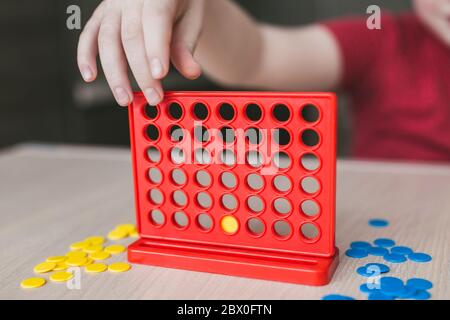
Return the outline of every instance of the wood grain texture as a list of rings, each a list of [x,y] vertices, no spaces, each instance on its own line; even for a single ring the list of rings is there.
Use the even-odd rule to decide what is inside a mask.
[[[424,264],[409,262],[397,265],[391,264],[391,275],[407,279],[413,277],[425,277],[433,282],[432,299],[450,299],[449,279],[450,271],[450,166],[348,161],[338,161],[337,216],[337,245],[341,250],[341,262],[331,283],[323,287],[313,287],[170,269],[135,265],[131,271],[121,274],[81,275],[81,290],[70,290],[63,284],[49,283],[40,289],[24,290],[19,285],[21,280],[32,275],[33,266],[51,255],[66,253],[69,244],[90,235],[105,234],[117,224],[135,220],[129,150],[83,147],[25,145],[0,152],[0,257],[2,265],[0,272],[0,298],[7,299],[251,299],[320,299],[324,294],[336,293],[349,295],[359,299],[365,298],[357,289],[364,281],[354,270],[365,262],[381,262],[381,258],[349,259],[343,253],[351,241],[360,240],[371,241],[378,237],[391,237],[401,244],[432,254],[434,261]],[[375,217],[389,219],[389,228],[375,229],[368,226],[367,220]]]

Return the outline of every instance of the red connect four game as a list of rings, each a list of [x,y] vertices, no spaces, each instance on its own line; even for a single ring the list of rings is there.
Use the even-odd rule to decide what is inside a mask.
[[[331,93],[220,92],[167,92],[163,102],[156,106],[148,106],[142,93],[136,93],[129,111],[137,222],[140,238],[128,248],[128,257],[131,262],[166,267],[312,285],[323,285],[329,282],[338,263],[338,255],[335,243],[336,97]]]

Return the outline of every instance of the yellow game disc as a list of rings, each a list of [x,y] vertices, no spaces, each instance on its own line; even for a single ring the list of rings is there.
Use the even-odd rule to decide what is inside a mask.
[[[115,262],[117,263],[113,263],[108,266],[108,270],[111,272],[123,272],[128,271],[131,267],[132,266],[127,263],[119,262]]]
[[[239,223],[237,219],[233,216],[229,215],[223,217],[220,224],[223,231],[228,234],[232,234],[236,233],[239,227]]]
[[[89,257],[96,261],[99,260],[104,260],[110,257],[111,256],[110,253],[109,253],[105,251],[100,251],[89,254]]]
[[[51,262],[58,263],[63,262],[65,261],[67,257],[65,256],[51,256],[46,259],[47,262]]]
[[[64,262],[69,266],[82,266],[87,260],[87,258],[85,257],[70,257]]]
[[[101,251],[103,250],[103,246],[101,245],[91,245],[87,247],[82,250],[87,253],[92,253],[96,252]]]
[[[66,263],[64,262],[59,262],[61,263],[57,263],[55,269],[54,267],[53,271],[62,271],[67,269],[68,267]]]
[[[22,288],[35,288],[43,286],[46,282],[46,280],[42,278],[36,277],[32,277],[34,278],[28,278],[23,280],[20,285],[21,285]]]
[[[48,272],[52,270],[56,267],[56,263],[52,262],[44,262],[35,266],[33,270],[37,273],[44,273]]]
[[[89,257],[85,259],[87,260],[81,265],[79,266],[81,267],[85,267],[93,263],[95,261]]]
[[[105,251],[111,254],[118,254],[124,252],[126,248],[122,245],[112,245],[105,247]]]
[[[117,226],[116,225],[116,230],[122,230],[129,234],[130,233],[136,230],[136,229],[135,225],[131,224],[121,224]]]
[[[49,278],[51,281],[58,282],[64,282],[70,280],[72,277],[73,279],[73,274],[69,272],[64,271],[60,271],[52,273]]]
[[[81,242],[77,242],[70,245],[70,249],[73,250],[81,250],[86,247],[90,245],[90,243],[86,241],[79,241]]]
[[[129,235],[130,237],[137,238],[139,237],[139,234],[136,230],[129,233]]]
[[[90,245],[101,245],[105,242],[105,238],[102,236],[92,236],[85,239],[86,242],[90,243]]]
[[[67,258],[84,258],[88,255],[84,252],[80,251],[71,251],[73,252],[68,252],[66,255]]]
[[[89,273],[98,273],[106,271],[108,269],[107,265],[100,263],[94,263],[87,266],[86,265],[85,271]]]
[[[119,230],[115,229],[117,230],[113,230],[108,233],[108,238],[111,240],[117,240],[125,238],[128,236],[128,232],[127,232],[123,230]]]

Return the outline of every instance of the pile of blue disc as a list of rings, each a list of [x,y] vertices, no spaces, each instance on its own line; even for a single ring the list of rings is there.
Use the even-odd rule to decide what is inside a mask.
[[[368,300],[384,300],[407,299],[424,300],[429,299],[432,295],[427,291],[433,287],[431,282],[425,279],[417,278],[410,278],[405,284],[401,279],[394,277],[387,277],[382,277],[373,283],[365,283],[360,286],[360,290],[368,295]]]

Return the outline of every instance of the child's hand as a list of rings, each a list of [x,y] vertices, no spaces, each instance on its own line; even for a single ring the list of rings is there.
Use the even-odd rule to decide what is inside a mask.
[[[193,79],[199,76],[201,72],[200,65],[193,59],[193,54],[202,25],[204,6],[204,0],[104,0],[97,8],[81,33],[78,45],[78,65],[85,82],[94,81],[97,75],[96,56],[99,55],[106,78],[118,104],[122,106],[128,105],[132,100],[132,91],[127,72],[127,59],[131,70],[140,88],[144,93],[147,100],[150,104],[158,104],[164,96],[160,80],[166,76],[169,68],[169,59],[185,78]]]

